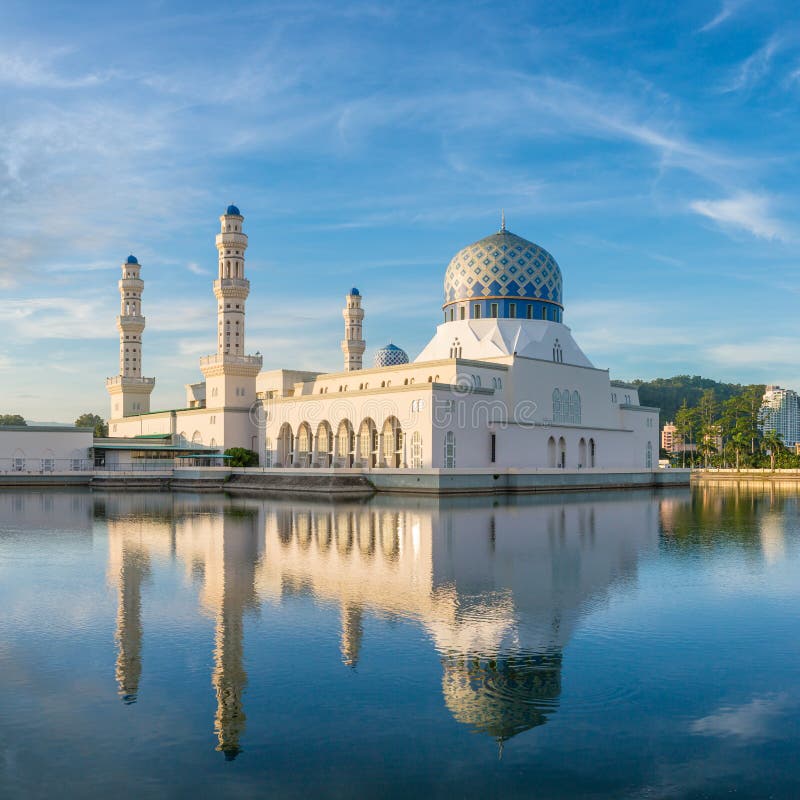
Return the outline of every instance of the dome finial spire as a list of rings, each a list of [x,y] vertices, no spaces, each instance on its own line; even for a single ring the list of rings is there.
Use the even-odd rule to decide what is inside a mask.
[[[503,208],[501,211],[501,232],[505,232],[506,230],[505,212]]]

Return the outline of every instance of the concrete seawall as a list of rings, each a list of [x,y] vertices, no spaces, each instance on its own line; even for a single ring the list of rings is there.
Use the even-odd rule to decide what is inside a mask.
[[[213,467],[209,468],[176,468],[171,470],[127,472],[99,471],[76,473],[9,473],[0,475],[0,488],[16,486],[87,486],[98,490],[224,492],[237,495],[302,494],[324,495],[332,497],[367,497],[377,492],[439,495],[555,492],[654,487],[689,486],[690,470],[661,470],[635,471],[591,469],[572,471],[559,469],[530,471],[514,470],[494,471],[490,470],[382,469],[304,469],[298,468],[274,469],[233,469]],[[800,481],[800,472],[794,479]]]
[[[765,486],[779,484],[800,486],[800,470],[794,469],[778,469],[774,470],[744,469],[740,470],[730,469],[711,469],[707,470],[694,470],[691,474],[691,483],[704,486],[725,485],[736,483]]]

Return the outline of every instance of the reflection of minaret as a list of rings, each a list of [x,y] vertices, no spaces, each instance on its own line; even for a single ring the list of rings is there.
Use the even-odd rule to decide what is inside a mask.
[[[360,653],[363,634],[363,611],[360,605],[345,605],[342,609],[342,621],[341,644],[342,662],[353,669],[357,666]]]
[[[246,609],[257,605],[254,589],[255,570],[258,558],[257,518],[241,509],[226,514],[215,534],[214,563],[206,562],[206,588],[216,605],[216,619],[213,682],[217,700],[217,710],[215,716],[215,730],[218,740],[217,750],[224,753],[226,760],[233,760],[241,752],[240,741],[245,728],[245,716],[242,699],[247,680],[243,649],[243,616]]]
[[[146,550],[138,546],[132,541],[123,541],[118,577],[118,607],[116,632],[115,636],[118,648],[115,673],[119,694],[126,705],[136,702],[142,669],[141,649],[142,645],[141,598],[142,583],[148,577],[150,570],[150,561]]]

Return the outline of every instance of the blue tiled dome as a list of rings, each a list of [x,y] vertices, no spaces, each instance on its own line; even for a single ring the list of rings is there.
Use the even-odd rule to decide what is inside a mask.
[[[126,262],[128,264],[138,264],[138,262],[137,258],[133,255],[129,255]]]
[[[391,343],[390,343],[376,351],[374,362],[374,367],[385,367],[405,364],[409,363],[409,358],[406,352],[402,349]]]
[[[235,205],[232,204],[227,207],[226,211],[226,215],[236,215],[241,216],[239,208]]]
[[[484,301],[480,305],[488,305],[485,301],[496,303],[500,308],[500,315],[505,317],[509,302],[515,303],[515,312],[522,316],[521,307],[531,302],[538,319],[540,306],[548,306],[559,318],[563,309],[562,276],[559,266],[551,254],[533,243],[504,229],[462,249],[453,258],[447,268],[444,281],[444,307],[466,301]]]
[[[360,294],[359,290],[357,288],[353,287],[350,291],[350,295],[355,296],[359,296]]]

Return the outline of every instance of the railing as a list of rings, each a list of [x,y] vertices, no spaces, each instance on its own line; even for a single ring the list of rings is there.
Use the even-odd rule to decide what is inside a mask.
[[[247,366],[254,366],[261,367],[263,361],[262,356],[240,356],[229,354],[214,354],[200,358],[200,362],[201,370],[203,367],[227,364],[233,364]]]
[[[225,277],[215,280],[215,285],[223,288],[228,287],[249,288],[250,283],[248,279],[232,278]]]
[[[47,458],[16,457],[0,459],[0,474],[42,474],[72,472],[86,472],[94,469],[92,460],[88,458],[67,458],[63,459]]]
[[[127,384],[128,385],[154,385],[155,381],[155,378],[147,377],[119,376],[110,377],[106,379],[106,384],[107,386]]]

